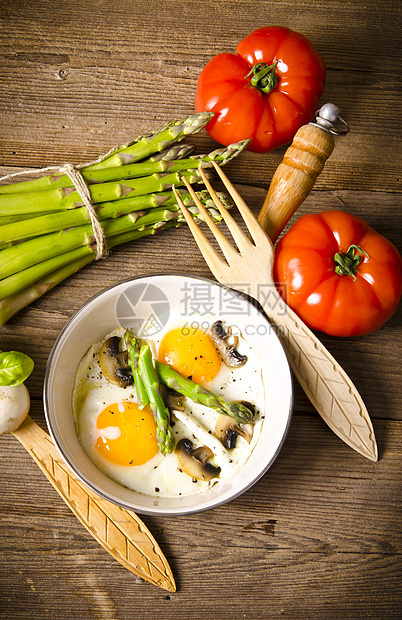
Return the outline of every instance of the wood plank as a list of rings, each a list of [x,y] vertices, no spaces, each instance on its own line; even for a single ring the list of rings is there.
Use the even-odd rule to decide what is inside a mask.
[[[234,12],[242,17],[237,26],[232,14],[209,1],[200,5],[190,1],[174,43],[170,40],[172,30],[177,27],[175,14],[161,4],[156,13],[145,0],[137,4],[128,29],[126,12],[117,9],[107,30],[102,27],[109,10],[108,3],[98,3],[94,14],[92,36],[88,36],[84,10],[75,7],[78,17],[75,21],[68,18],[69,10],[58,4],[53,9],[67,20],[68,28],[56,28],[57,52],[53,47],[45,6],[34,12],[27,4],[20,13],[6,3],[5,14],[12,21],[6,21],[2,54],[4,67],[0,80],[0,113],[7,121],[0,132],[2,164],[38,167],[70,161],[77,164],[90,160],[112,147],[159,126],[174,115],[178,118],[193,113],[197,79],[202,68],[214,53],[234,50],[235,43],[259,24],[253,12],[245,14],[243,1]],[[352,130],[348,137],[338,140],[337,146],[317,184],[317,188],[377,190],[379,178],[388,191],[401,191],[400,174],[401,161],[398,137],[399,102],[396,60],[400,43],[391,24],[399,17],[397,2],[384,3],[377,15],[378,6],[371,2],[362,11],[346,3],[330,2],[318,13],[312,27],[310,3],[300,2],[296,22],[289,19],[290,2],[264,3],[268,16],[275,16],[275,21],[300,30],[312,39],[321,52],[328,67],[328,76],[322,103],[331,100],[340,107]],[[238,181],[262,185],[267,184],[283,155],[284,147],[266,156],[247,154],[244,166],[239,168]],[[192,31],[193,18],[201,24],[205,15],[209,15],[208,46],[204,42],[204,30]],[[371,41],[381,34],[382,45],[373,56]],[[138,48],[131,32],[147,31]],[[204,148],[214,148],[204,131],[199,144]],[[19,72],[18,84],[14,79],[16,65]],[[103,36],[100,44],[98,33],[101,29]]]
[[[225,506],[204,513],[172,518],[144,516],[144,521],[162,547],[177,579],[178,591],[173,595],[141,581],[118,564],[80,524],[19,443],[11,435],[0,438],[0,471],[0,620],[26,620],[85,618],[89,620],[145,620],[157,617],[176,618],[323,620],[397,620],[401,611],[401,533],[400,516],[402,441],[401,355],[402,339],[401,310],[377,333],[361,338],[339,339],[318,335],[349,374],[362,395],[373,420],[381,458],[378,463],[369,462],[344,444],[322,421],[296,383],[294,416],[283,449],[269,471],[246,493]],[[334,101],[350,125],[350,135],[340,138],[313,191],[293,220],[304,213],[339,208],[358,214],[402,249],[400,206],[401,178],[399,69],[401,53],[401,6],[397,0],[341,1],[295,0],[214,0],[160,3],[155,0],[89,0],[82,2],[3,0],[0,7],[0,173],[69,161],[79,164],[168,120],[192,114],[198,74],[215,53],[234,50],[239,40],[261,25],[281,24],[305,33],[319,48],[327,66],[327,83],[321,102]],[[186,226],[115,249],[107,259],[83,269],[1,327],[0,348],[22,350],[33,357],[36,369],[27,382],[32,398],[31,416],[45,430],[42,390],[47,358],[62,327],[82,304],[105,287],[134,275],[181,272],[207,277],[211,275]],[[247,153],[227,166],[227,172],[257,215],[272,177],[286,149],[263,155]],[[204,131],[194,138],[200,153],[217,146]]]
[[[253,489],[226,505],[208,512],[178,518],[142,517],[155,535],[161,528],[162,540],[185,551],[202,543],[211,550],[225,539],[229,547],[253,548],[266,544],[273,549],[285,549],[306,553],[315,551],[337,553],[344,552],[399,553],[402,530],[399,519],[390,518],[390,513],[396,515],[399,509],[400,501],[398,493],[401,481],[402,439],[400,422],[382,421],[377,424],[378,439],[383,446],[380,462],[374,464],[355,453],[330,432],[320,419],[307,416],[298,416],[293,419],[289,433],[282,451],[270,469],[256,484]],[[86,532],[65,505],[25,451],[14,439],[4,437],[1,442],[6,476],[6,490],[14,492],[4,495],[2,506],[4,527],[27,527],[19,523],[27,496],[31,532],[37,528],[45,536],[52,520],[63,514],[70,522],[58,525],[67,534],[72,529],[86,537]],[[311,515],[307,530],[301,526],[306,515]],[[329,482],[333,493],[322,499]],[[379,521],[383,526],[379,529],[372,526]],[[232,522],[239,537],[228,526]],[[392,541],[384,548],[385,537]],[[38,499],[32,490],[38,488]],[[182,524],[177,527],[177,518]],[[16,468],[16,461],[22,464]],[[49,511],[48,502],[53,506]]]
[[[368,604],[372,618],[398,618],[401,541],[401,526],[398,518],[401,462],[401,443],[400,422],[382,422],[378,429],[380,441],[388,441],[382,460],[375,465],[356,454],[328,433],[325,426],[309,417],[296,417],[293,421],[283,450],[267,474],[248,492],[225,506],[205,513],[173,518],[143,517],[176,570],[180,591],[169,597],[138,581],[109,557],[80,525],[14,438],[2,438],[2,449],[6,475],[0,535],[5,570],[0,576],[5,592],[14,591],[13,601],[5,599],[2,611],[15,619],[15,598],[27,605],[44,598],[46,590],[51,590],[63,610],[75,587],[79,589],[78,599],[70,603],[85,609],[99,599],[105,614],[112,600],[117,618],[120,612],[131,618],[153,618],[157,612],[183,618],[199,607],[207,617],[233,618],[241,616],[265,618],[264,609],[283,610],[286,618],[338,618],[353,611],[358,618]],[[233,615],[225,615],[225,599],[231,593]],[[34,551],[27,564],[24,560],[28,547]],[[132,594],[139,592],[143,606],[139,606]],[[318,586],[321,596],[312,596]],[[58,576],[64,574],[62,589]],[[287,603],[276,608],[278,600]],[[40,565],[40,580],[35,576]],[[328,494],[328,482],[333,490]],[[311,605],[305,605],[311,596]],[[169,608],[163,607],[169,599]]]

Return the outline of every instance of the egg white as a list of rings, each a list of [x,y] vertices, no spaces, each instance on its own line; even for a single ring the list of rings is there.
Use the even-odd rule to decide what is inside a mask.
[[[102,342],[94,343],[79,364],[76,374],[72,405],[77,432],[82,445],[89,458],[107,475],[124,486],[147,495],[172,498],[204,492],[212,486],[230,478],[244,465],[258,440],[265,414],[264,410],[265,394],[258,354],[239,333],[239,352],[248,356],[248,361],[243,367],[232,369],[223,363],[216,377],[205,387],[229,401],[243,400],[252,402],[256,409],[253,437],[250,444],[239,435],[234,449],[228,451],[213,434],[219,413],[209,408],[184,398],[184,411],[172,412],[172,428],[176,443],[185,436],[193,442],[193,446],[208,445],[215,454],[210,463],[221,468],[220,476],[208,482],[194,479],[181,470],[174,452],[166,456],[158,453],[145,464],[138,466],[122,466],[111,463],[96,450],[95,445],[100,435],[111,438],[119,436],[120,430],[114,426],[99,430],[96,425],[99,413],[107,406],[127,400],[137,402],[134,386],[122,387],[110,384],[102,374],[99,363],[99,351],[104,341],[112,335],[123,336],[125,329],[119,328],[106,335]],[[149,342],[156,357],[162,337],[171,330],[184,325],[180,311],[172,311],[167,325]],[[201,324],[206,325],[206,320],[204,316]]]

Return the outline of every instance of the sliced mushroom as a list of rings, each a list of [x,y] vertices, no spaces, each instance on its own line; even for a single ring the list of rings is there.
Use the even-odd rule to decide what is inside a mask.
[[[112,336],[106,340],[102,346],[99,353],[99,359],[101,370],[108,381],[121,387],[125,387],[133,384],[133,375],[128,363],[128,355],[127,351],[121,351],[120,346],[121,338],[117,336]]]
[[[183,471],[196,480],[209,481],[219,476],[221,469],[220,467],[216,467],[207,461],[215,455],[208,446],[201,446],[193,450],[193,443],[187,438],[182,438],[177,444],[175,450],[175,454],[180,467]]]
[[[236,350],[238,345],[238,336],[233,334],[233,344],[230,345],[226,340],[232,335],[230,330],[225,330],[222,320],[218,320],[211,325],[208,332],[218,351],[224,363],[229,367],[237,368],[243,366],[247,361],[247,355],[242,355]]]
[[[161,383],[160,388],[162,397],[166,406],[168,407],[169,411],[175,410],[178,411],[184,411],[184,396],[176,391]]]
[[[235,448],[237,439],[239,435],[245,439],[250,444],[253,436],[254,424],[244,424],[236,422],[232,417],[221,414],[218,418],[215,427],[215,432],[217,437],[225,447],[226,449],[231,450]]]

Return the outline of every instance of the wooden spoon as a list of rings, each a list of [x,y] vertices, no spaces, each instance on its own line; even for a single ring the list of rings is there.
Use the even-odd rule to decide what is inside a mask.
[[[73,512],[85,527],[104,548],[119,562],[126,568],[145,580],[168,591],[177,591],[171,569],[158,544],[143,522],[139,519],[135,513],[122,508],[100,497],[88,489],[71,473],[62,460],[49,435],[40,428],[28,415],[20,426],[11,433],[20,441]]]

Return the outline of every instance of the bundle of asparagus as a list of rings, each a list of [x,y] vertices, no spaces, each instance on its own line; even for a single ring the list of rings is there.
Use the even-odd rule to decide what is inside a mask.
[[[197,170],[200,166],[208,168],[213,160],[225,164],[243,151],[250,141],[243,141],[225,148],[215,150],[207,155],[193,155],[194,145],[179,144],[185,137],[202,129],[212,117],[211,113],[203,112],[167,124],[153,133],[140,137],[96,162],[81,167],[80,172],[86,184],[106,241],[108,250],[120,244],[154,234],[160,230],[178,226],[182,221],[180,208],[172,191],[173,186],[178,187],[182,199],[195,218],[200,216],[191,197],[183,188],[185,178],[192,184],[202,182]],[[20,310],[60,282],[97,258],[97,243],[88,209],[69,175],[55,173],[27,181],[0,186],[0,326]],[[197,194],[215,219],[220,219],[205,188]],[[220,195],[225,204],[230,204],[226,195]]]

